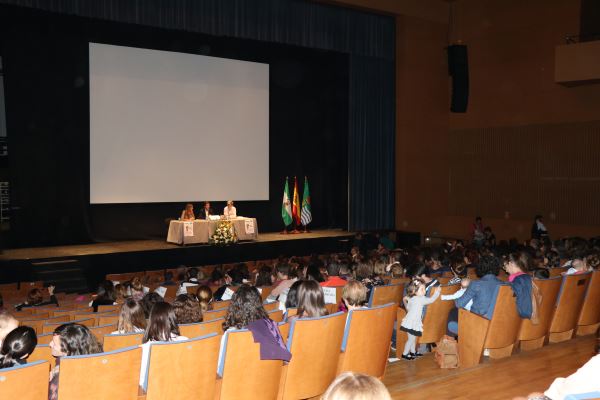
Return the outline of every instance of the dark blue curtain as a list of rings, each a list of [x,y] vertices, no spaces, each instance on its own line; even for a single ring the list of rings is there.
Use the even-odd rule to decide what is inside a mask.
[[[394,90],[395,84],[394,61],[395,20],[391,17],[299,0],[0,0],[4,4],[34,8],[63,14],[214,35],[249,39],[350,53],[349,121],[348,146],[348,205],[349,213],[348,226],[349,230],[388,229],[394,228],[394,169],[395,135]],[[341,199],[347,194],[339,194]]]

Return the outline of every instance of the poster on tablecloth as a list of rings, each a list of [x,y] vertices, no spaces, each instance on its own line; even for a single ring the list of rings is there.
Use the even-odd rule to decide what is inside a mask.
[[[246,219],[245,222],[245,230],[246,234],[254,234],[255,232],[255,228],[254,219]]]
[[[193,222],[184,222],[183,226],[184,232],[184,237],[193,237],[194,235],[194,233]]]

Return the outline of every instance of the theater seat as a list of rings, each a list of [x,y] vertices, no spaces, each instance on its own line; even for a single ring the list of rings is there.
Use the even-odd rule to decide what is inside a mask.
[[[283,311],[279,310],[274,310],[267,313],[270,319],[277,323],[282,322],[283,320]]]
[[[577,326],[577,336],[593,334],[597,331],[600,324],[600,271],[596,271],[592,273],[591,280],[586,291]]]
[[[404,284],[393,284],[395,285],[374,286],[371,291],[368,303],[368,307],[373,307],[381,305],[392,303],[401,304],[402,299],[402,295],[404,288]]]
[[[231,400],[255,399],[276,400],[278,392],[278,387],[283,366],[283,361],[277,360],[260,360],[260,343],[254,343],[252,333],[245,329],[240,330],[229,330],[224,333],[220,351],[217,372],[216,399]]]
[[[105,335],[108,335],[117,330],[117,325],[115,324],[111,324],[109,325],[105,325],[94,327],[90,327],[90,331],[94,334],[97,340],[102,344],[103,344]]]
[[[539,289],[541,294],[542,300],[541,304],[538,310],[538,323],[534,324],[528,319],[522,319],[518,340],[520,341],[520,349],[525,351],[540,348],[544,345],[544,342],[547,335],[554,310],[558,293],[562,282],[562,277],[556,277],[547,279],[535,279],[534,282]]]
[[[211,321],[198,323],[186,324],[180,324],[179,327],[181,335],[190,338],[194,338],[207,335],[214,333],[218,335],[222,335],[223,333],[222,325],[225,319],[221,318]]]
[[[423,327],[423,335],[417,338],[418,343],[433,343],[437,342],[446,334],[448,315],[455,304],[453,300],[443,301],[439,298],[433,303],[428,305],[424,308]],[[441,295],[447,295],[454,294],[460,287],[460,285],[451,285],[449,286],[441,286]],[[429,294],[433,294],[431,291]]]
[[[366,374],[382,379],[385,373],[390,347],[391,339],[396,313],[397,305],[391,303],[387,305],[370,308],[365,308],[349,311],[347,317],[341,348],[341,352],[337,370],[337,374],[348,371]]]
[[[562,283],[556,302],[554,313],[550,324],[549,335],[549,342],[554,343],[570,340],[576,327],[588,285],[591,279],[591,273],[563,276]]]
[[[205,322],[212,321],[218,319],[224,318],[227,313],[227,309],[219,309],[217,310],[204,312],[203,315],[203,321]]]
[[[60,322],[54,322],[54,319],[52,319],[52,322],[45,323],[42,327],[42,334],[50,333],[54,332],[55,329],[67,322],[62,321]],[[86,326],[87,327],[91,327],[95,326],[95,320],[92,318],[88,318],[86,319],[77,319],[69,322]]]
[[[142,348],[137,346],[104,353],[62,357],[60,365],[60,373],[58,391],[58,399],[63,400],[78,400],[82,399],[91,400],[117,399],[128,400],[137,400],[138,392]]]
[[[45,361],[36,361],[10,368],[0,369],[0,399],[38,400],[48,400],[49,372],[49,364]]]
[[[272,302],[263,304],[264,309],[268,312],[274,311],[279,309],[279,303],[278,301],[274,301]]]
[[[32,353],[28,358],[28,362],[43,361],[47,361],[49,364],[49,368],[54,368],[56,360],[52,355],[49,345],[42,345],[38,344]]]
[[[495,298],[485,316],[481,316],[463,309],[459,309],[458,337],[459,341],[459,356],[460,366],[464,368],[472,367],[479,364],[484,348],[489,349],[491,358],[501,358],[511,355],[521,323],[512,289],[509,285],[503,284],[496,288]]]
[[[311,398],[320,395],[325,391],[336,375],[346,318],[345,313],[338,313],[318,318],[311,318],[293,319],[291,323],[287,347],[293,355],[291,361],[284,366],[280,384],[278,398],[283,400]]]
[[[104,339],[103,348],[105,352],[110,352],[112,351],[129,347],[141,345],[143,337],[143,333],[131,333],[127,334],[113,334],[105,335]]]
[[[215,393],[215,368],[218,359],[220,343],[220,336],[213,334],[184,341],[172,342],[158,342],[150,344],[147,379],[144,385],[146,392],[146,400],[181,399],[213,400]]]
[[[222,301],[216,301],[211,303],[213,306],[213,310],[228,309],[231,303],[231,300],[226,300]]]

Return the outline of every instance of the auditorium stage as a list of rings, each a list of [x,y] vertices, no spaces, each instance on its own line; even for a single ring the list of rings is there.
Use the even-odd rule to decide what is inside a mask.
[[[280,255],[306,255],[317,253],[348,251],[353,233],[338,229],[331,229],[298,234],[260,233],[257,241],[240,242],[233,245],[223,247],[203,244],[181,246],[168,243],[164,240],[143,240],[112,242],[35,248],[7,249],[0,256],[1,277],[0,282],[20,281],[42,279],[46,281],[65,279],[70,275],[79,275],[77,290],[84,290],[81,283],[84,278],[89,288],[93,287],[108,273],[149,270],[175,267],[179,265],[195,266],[274,258]],[[58,279],[54,276],[63,276]]]

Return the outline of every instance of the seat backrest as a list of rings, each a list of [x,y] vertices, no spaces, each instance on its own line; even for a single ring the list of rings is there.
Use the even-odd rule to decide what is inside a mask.
[[[179,327],[181,335],[190,338],[194,338],[207,335],[214,333],[218,335],[222,335],[223,333],[222,325],[224,321],[223,317],[215,320],[206,322],[186,324],[180,324]]]
[[[370,308],[365,308],[349,311],[346,322],[337,374],[347,371],[351,371],[365,374],[380,378],[384,375],[389,353],[397,306],[394,302],[387,305]]]
[[[273,287],[271,286],[265,286],[267,287],[262,287],[260,288],[261,296],[263,302],[267,300],[268,297],[271,293],[273,289]]]
[[[578,324],[584,326],[597,324],[600,320],[600,271],[597,270],[592,273],[591,281],[588,285],[579,317]]]
[[[37,344],[40,345],[45,345],[49,344],[53,337],[53,333],[49,333],[45,334],[37,335]]]
[[[386,304],[391,303],[401,304],[401,297],[404,289],[404,285],[400,284],[393,285],[375,286],[372,288],[369,300],[369,307],[372,307]]]
[[[49,373],[49,364],[45,361],[36,361],[10,368],[0,369],[0,399],[43,400],[48,399]]]
[[[216,382],[215,367],[218,359],[220,344],[220,336],[213,334],[183,341],[155,342],[150,345],[148,371],[144,388],[147,392],[146,400],[175,399],[203,399],[214,400]]]
[[[291,321],[288,343],[288,348],[293,355],[289,364],[285,366],[280,385],[280,399],[287,400],[314,397],[323,394],[336,375],[346,318],[345,313],[338,313],[318,318],[296,318]]]
[[[282,322],[283,320],[283,311],[279,310],[274,310],[267,313],[270,319],[277,323]]]
[[[78,399],[95,400],[112,399],[137,400],[142,350],[141,347],[136,346],[110,352],[87,355],[61,357],[58,391],[58,399],[63,400],[73,400]],[[86,377],[93,377],[93,379],[86,379]]]
[[[114,315],[110,314],[112,315],[106,315],[100,316],[97,320],[97,325],[99,326],[113,324],[117,324],[119,319],[119,315]]]
[[[285,342],[287,343],[289,332],[290,324],[287,322],[281,322],[277,324],[281,335]]]
[[[338,304],[330,303],[326,303],[325,306],[326,309],[328,314],[333,314],[339,311],[339,306]]]
[[[115,324],[108,324],[106,325],[102,325],[94,327],[90,327],[90,331],[95,335],[98,341],[102,344],[103,344],[105,335],[108,335],[117,330],[117,325]]]
[[[56,361],[55,357],[53,357],[49,345],[42,345],[38,344],[28,358],[28,362],[42,361],[46,361],[50,364],[50,368],[54,368]]]
[[[231,303],[231,300],[225,300],[223,301],[216,301],[210,304],[214,305],[213,306],[213,310],[228,309]]]
[[[116,312],[120,311],[121,306],[119,305],[99,305],[98,308],[98,313],[111,312]]]
[[[562,276],[560,275],[565,272],[570,268],[568,267],[552,267],[554,268],[549,268],[549,271],[550,277]]]
[[[446,333],[448,315],[450,311],[454,306],[454,301],[443,301],[439,297],[434,303],[427,305],[423,320],[423,335],[418,338],[419,343],[431,343],[438,342],[442,336]],[[441,286],[441,295],[449,295],[455,293],[460,287],[460,285],[451,285],[449,286]]]
[[[212,311],[207,311],[203,313],[203,321],[208,322],[208,321],[212,321],[218,319],[224,318],[227,312],[227,309],[220,309]]]
[[[548,332],[551,320],[555,307],[556,301],[562,282],[562,277],[559,276],[547,279],[534,279],[533,281],[540,291],[541,297],[541,303],[538,309],[538,324],[533,324],[530,319],[522,319],[519,336],[519,340],[524,341],[538,339],[545,337]]]
[[[77,310],[73,309],[70,310],[66,309],[59,309],[50,312],[54,318],[55,317],[59,316],[68,315],[71,320],[74,319],[74,316],[77,312]]]
[[[65,323],[66,322],[60,321],[62,322],[57,322],[51,321],[53,322],[48,322],[43,325],[42,328],[42,333],[52,333],[59,326]],[[77,319],[70,322],[75,323],[89,327],[93,327],[95,324],[95,320],[92,318],[89,318],[85,319]]]
[[[229,330],[224,333],[219,358],[217,373],[220,378],[217,386],[221,399],[276,399],[283,365],[283,360],[260,360],[260,343],[254,343],[251,331],[244,330]]]
[[[518,313],[515,297],[511,286],[507,284],[503,284],[498,287],[498,293],[496,297],[494,310],[487,333],[485,344],[485,348],[493,349],[500,348],[504,348],[515,343],[521,323],[521,319]]]
[[[263,305],[264,309],[268,312],[269,312],[280,309],[279,308],[279,302],[277,301],[272,301],[274,302],[266,303],[266,301]]]
[[[287,320],[291,317],[297,315],[298,309],[296,308],[287,308],[286,311],[285,316],[285,320]]]
[[[549,332],[554,333],[565,332],[575,328],[578,320],[580,311],[583,303],[587,287],[591,279],[591,273],[584,273],[586,274],[570,275],[563,276],[563,281],[557,299],[554,314],[550,326]]]
[[[138,346],[142,344],[143,333],[131,333],[127,334],[113,334],[105,335],[104,338],[103,349],[104,347],[105,352],[110,352],[116,350],[130,347],[134,346]]]
[[[20,325],[29,326],[35,330],[37,334],[47,333],[49,332],[44,332],[43,328],[45,324],[52,323],[56,323],[56,327],[62,324],[70,321],[70,317],[67,315],[60,316],[51,318],[39,319],[29,319],[20,321]]]
[[[73,319],[75,320],[90,319],[90,318],[94,320],[94,325],[98,325],[98,321],[100,317],[106,317],[104,316],[114,315],[114,312],[110,311],[100,312],[79,312],[73,315]]]

